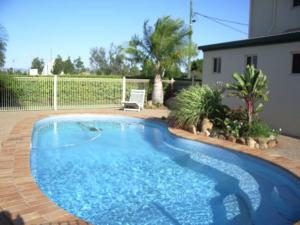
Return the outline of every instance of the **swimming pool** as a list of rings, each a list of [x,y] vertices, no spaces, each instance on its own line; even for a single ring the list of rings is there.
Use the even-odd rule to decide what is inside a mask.
[[[51,117],[38,121],[33,129],[31,153],[31,173],[40,188],[52,201],[72,214],[95,225],[104,224],[136,224],[140,225],[149,224],[153,225],[166,224],[246,224],[264,225],[291,224],[300,219],[300,180],[284,170],[264,161],[243,154],[201,143],[176,137],[169,132],[165,124],[155,121],[120,116],[74,115]]]

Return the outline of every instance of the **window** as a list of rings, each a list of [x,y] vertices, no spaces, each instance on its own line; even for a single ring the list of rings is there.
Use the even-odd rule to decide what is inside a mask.
[[[300,53],[295,53],[294,55],[293,53],[292,69],[292,73],[295,74],[300,74]]]
[[[253,65],[256,69],[257,67],[257,56],[255,55],[251,55],[253,56],[246,56],[246,66],[249,65]]]
[[[294,0],[293,5],[294,7],[299,6],[300,6],[300,0]]]
[[[213,72],[216,73],[221,73],[221,58],[219,57],[215,57],[217,58],[213,58]]]

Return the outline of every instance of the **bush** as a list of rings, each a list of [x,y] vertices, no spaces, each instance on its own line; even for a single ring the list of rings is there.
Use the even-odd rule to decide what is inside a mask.
[[[246,134],[248,130],[247,116],[246,112],[242,108],[232,109],[226,106],[224,106],[224,110],[214,119],[214,126],[222,130],[226,136],[230,136],[231,135],[237,138],[244,136],[245,132]]]
[[[201,86],[197,85],[182,90],[176,97],[174,108],[172,112],[171,116],[175,118],[176,125],[182,127],[187,127],[192,125],[196,126],[200,124],[201,120],[206,117],[210,119],[214,118],[219,109],[223,106],[221,104],[222,98],[220,92],[205,85]]]
[[[276,136],[278,135],[278,133],[274,131],[264,122],[258,120],[254,120],[249,128],[248,135],[250,137],[256,138],[260,137],[264,137],[267,138],[273,135]]]

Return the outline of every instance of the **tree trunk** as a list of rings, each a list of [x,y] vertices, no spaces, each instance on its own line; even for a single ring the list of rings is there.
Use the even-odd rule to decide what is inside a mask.
[[[154,81],[154,85],[152,95],[152,102],[155,104],[160,103],[158,104],[163,104],[164,98],[163,88],[162,79],[161,75],[159,74],[160,73],[156,74]]]
[[[246,102],[247,110],[248,122],[249,126],[251,126],[253,118],[253,106],[254,106],[252,101],[247,99]]]

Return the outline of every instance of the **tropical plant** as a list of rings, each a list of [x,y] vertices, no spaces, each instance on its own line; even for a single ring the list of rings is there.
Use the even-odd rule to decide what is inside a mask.
[[[190,125],[198,126],[202,120],[202,119],[206,117],[210,119],[214,118],[219,109],[223,107],[221,102],[222,100],[222,96],[220,92],[206,85],[200,86],[196,85],[190,87],[187,89],[183,89],[176,97],[174,108],[171,114],[175,118],[177,126],[183,127],[192,126]]]
[[[227,136],[229,136],[231,135],[237,138],[240,138],[243,134],[244,126],[243,122],[242,122],[238,120],[232,120],[229,118],[225,118],[224,122],[225,128],[225,132]]]
[[[6,48],[7,34],[5,29],[0,23],[0,68],[4,66],[5,62],[5,54]]]
[[[188,44],[188,36],[190,31],[185,25],[183,20],[177,19],[171,19],[168,15],[157,20],[153,27],[148,24],[148,20],[144,22],[143,30],[143,38],[140,38],[136,35],[130,40],[127,52],[131,60],[141,63],[148,61],[148,65],[153,65],[155,74],[154,79],[154,86],[152,94],[152,99],[153,103],[158,103],[163,104],[163,91],[162,78],[165,74],[166,70],[182,63],[183,57],[186,53],[185,49]]]
[[[244,74],[234,73],[233,76],[235,83],[230,84],[226,84],[226,88],[230,91],[228,96],[235,96],[241,98],[244,102],[246,106],[248,123],[250,127],[253,120],[253,116],[263,110],[263,102],[268,100],[267,77],[261,70],[256,69],[253,65],[251,66],[247,66]]]
[[[267,138],[271,136],[275,136],[275,138],[278,134],[279,133],[275,130],[272,130],[265,122],[258,120],[253,120],[251,127],[249,129],[247,136],[249,136],[255,138],[259,137],[263,137]]]
[[[33,59],[31,67],[33,69],[38,69],[38,73],[41,74],[43,70],[44,67],[44,63],[43,59],[41,59],[37,57]]]

